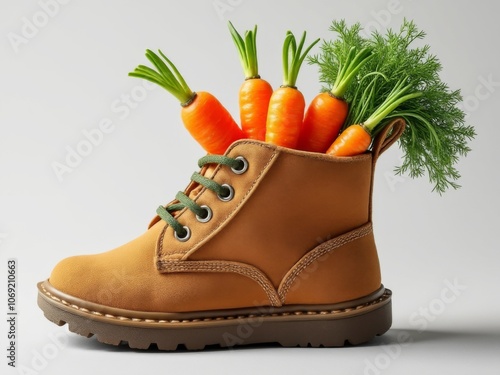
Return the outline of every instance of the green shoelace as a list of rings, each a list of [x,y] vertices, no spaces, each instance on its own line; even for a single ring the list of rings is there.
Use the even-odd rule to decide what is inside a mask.
[[[187,241],[191,234],[190,230],[187,226],[183,226],[171,213],[187,208],[195,214],[199,222],[206,222],[210,220],[212,216],[212,210],[207,206],[198,204],[183,192],[179,191],[175,197],[178,203],[172,204],[166,207],[160,206],[156,211],[160,218],[173,228],[175,237],[180,241]],[[230,167],[233,172],[237,174],[241,174],[245,172],[248,167],[247,161],[241,156],[234,158],[218,155],[207,155],[198,160],[198,166],[201,168],[208,164],[217,164]],[[234,189],[228,184],[220,184],[202,175],[198,172],[194,172],[190,179],[193,181],[217,194],[218,198],[223,201],[230,201],[234,195]]]

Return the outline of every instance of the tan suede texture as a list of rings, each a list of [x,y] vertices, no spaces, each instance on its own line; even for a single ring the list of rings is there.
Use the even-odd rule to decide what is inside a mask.
[[[285,304],[299,304],[305,302],[312,304],[326,304],[352,300],[373,292],[381,283],[380,269],[371,226],[365,226],[355,238],[342,244],[338,248],[333,243],[331,248],[321,252],[322,255],[309,262],[306,267],[301,268],[299,273],[294,277],[287,290],[283,288],[284,282],[280,287],[280,294]],[[323,247],[328,247],[328,243],[324,243]],[[338,238],[328,241],[335,242]]]
[[[313,158],[281,151],[273,165],[259,183],[258,188],[247,195],[247,199],[236,216],[216,235],[202,247],[189,255],[188,260],[198,260],[215,259],[236,261],[253,265],[262,270],[271,280],[274,286],[278,287],[283,277],[298,259],[321,242],[367,222],[371,164],[371,158],[367,155],[352,159]],[[163,239],[163,250],[175,247],[175,239],[167,233]],[[245,179],[243,175],[234,178],[235,191],[239,186],[238,179]]]
[[[192,235],[186,243],[176,240],[172,229],[156,216],[147,232],[125,245],[103,254],[72,257],[61,261],[54,269],[49,280],[53,287],[72,296],[92,302],[123,309],[154,312],[186,312],[262,306],[280,306],[286,304],[329,304],[361,298],[377,290],[381,284],[380,266],[371,225],[371,199],[375,161],[380,154],[399,138],[404,127],[403,120],[396,120],[384,129],[374,141],[373,151],[358,156],[341,158],[292,150],[247,140],[234,143],[226,153],[231,157],[243,156],[248,160],[249,169],[239,176],[226,166],[203,168],[202,173],[221,184],[230,184],[234,189],[234,199],[224,203],[211,191],[192,183],[185,190],[199,205],[207,205],[213,210],[213,218],[207,223],[200,223],[191,211],[184,209],[176,214],[176,220],[190,228]]]
[[[268,296],[258,283],[247,277],[236,273],[190,273],[162,274],[157,271],[154,261],[155,245],[159,232],[163,229],[164,223],[160,221],[144,234],[131,242],[114,250],[101,254],[70,257],[61,261],[53,270],[49,281],[56,289],[80,299],[113,307],[134,310],[156,312],[179,312],[236,308],[270,304]]]

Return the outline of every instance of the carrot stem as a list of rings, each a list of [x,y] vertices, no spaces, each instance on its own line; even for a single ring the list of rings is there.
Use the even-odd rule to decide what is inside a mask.
[[[159,85],[165,89],[178,99],[182,104],[187,103],[193,100],[195,93],[191,90],[182,76],[173,63],[163,54],[161,50],[158,51],[162,58],[149,49],[146,52],[146,56],[151,63],[157,68],[157,71],[143,65],[139,65],[134,71],[129,73],[129,76],[146,79]]]
[[[350,83],[355,76],[365,63],[369,61],[373,56],[371,51],[367,48],[362,48],[355,56],[356,50],[355,46],[351,48],[347,57],[343,64],[339,61],[339,71],[333,86],[331,90],[332,95],[339,98],[343,98],[344,94]]]
[[[246,31],[243,38],[234,27],[230,20],[228,23],[231,35],[239,53],[240,60],[246,79],[255,78],[259,78],[258,69],[258,62],[256,45],[257,25],[255,25],[254,29]]]
[[[291,31],[287,31],[287,32],[283,46],[282,54],[283,70],[283,86],[296,87],[296,82],[300,68],[305,58],[314,45],[319,42],[319,38],[314,41],[302,52],[304,45],[306,36],[306,32],[304,31],[298,45],[295,37]]]
[[[364,125],[371,133],[377,125],[389,114],[396,108],[400,105],[408,100],[421,96],[423,94],[420,92],[414,92],[407,94],[405,93],[413,87],[412,83],[405,86],[403,86],[407,78],[402,78],[396,85],[389,94],[384,101],[364,122]],[[368,95],[371,97],[374,95]]]

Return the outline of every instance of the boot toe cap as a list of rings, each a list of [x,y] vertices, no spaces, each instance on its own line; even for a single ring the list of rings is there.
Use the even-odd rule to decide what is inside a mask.
[[[93,289],[90,284],[92,281],[92,269],[90,260],[91,256],[74,256],[61,260],[53,269],[49,278],[49,281],[52,286],[59,291],[77,298],[88,300],[89,299],[94,299],[89,296],[89,292]]]

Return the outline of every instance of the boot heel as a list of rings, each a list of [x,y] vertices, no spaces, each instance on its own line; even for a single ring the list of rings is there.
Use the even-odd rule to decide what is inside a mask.
[[[369,341],[375,337],[383,334],[390,329],[392,322],[392,314],[391,291],[387,289],[382,297],[365,306],[359,306],[338,311],[303,312],[299,315],[294,314],[284,321],[270,323],[265,329],[267,337],[281,337],[279,344],[285,347],[299,346],[304,347],[339,347],[347,345],[358,345]]]

